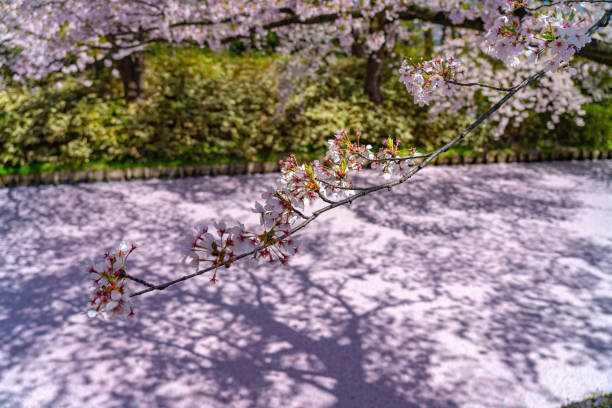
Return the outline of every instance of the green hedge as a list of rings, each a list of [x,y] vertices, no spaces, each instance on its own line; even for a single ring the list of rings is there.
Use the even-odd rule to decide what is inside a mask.
[[[362,91],[365,72],[364,61],[356,59],[341,59],[332,68],[331,75],[321,83],[303,83],[302,98],[294,98],[279,112],[276,91],[278,67],[273,56],[220,56],[194,49],[170,50],[157,47],[147,56],[146,96],[142,102],[126,104],[121,97],[120,81],[102,67],[96,67],[86,74],[94,83],[89,89],[72,77],[55,77],[37,85],[40,92],[33,94],[23,85],[13,85],[0,95],[0,173],[45,171],[52,169],[80,169],[100,165],[115,167],[161,163],[179,164],[274,160],[292,152],[302,157],[317,157],[323,153],[334,130],[342,128],[363,132],[363,141],[375,144],[389,135],[400,138],[405,146],[415,145],[422,149],[440,145],[469,123],[471,119],[463,115],[445,117],[435,121],[430,120],[425,109],[415,106],[392,70],[387,70],[382,90],[384,103],[374,107]],[[612,148],[611,99],[587,106],[586,128],[578,128],[568,119],[555,133],[545,129],[546,117],[533,115],[519,129],[514,129],[504,140],[496,141],[489,134],[487,125],[477,128],[464,146],[473,150],[562,145],[608,149]],[[62,79],[63,89],[56,90],[53,84]]]

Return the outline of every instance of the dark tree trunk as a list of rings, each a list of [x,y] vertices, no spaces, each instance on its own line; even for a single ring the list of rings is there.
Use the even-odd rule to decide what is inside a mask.
[[[368,96],[371,102],[377,105],[382,102],[381,89],[382,74],[385,52],[385,47],[383,46],[375,53],[371,54],[368,58],[367,62],[365,86],[365,92]]]
[[[430,28],[426,30],[425,29],[424,35],[425,55],[425,59],[429,60],[432,58],[434,45],[433,42],[433,36],[432,29]]]
[[[356,57],[363,58],[365,58],[367,55],[365,48],[364,43],[359,41],[356,39],[351,46],[351,54]]]
[[[387,44],[383,44],[379,50],[369,55],[367,61],[365,85],[365,92],[368,96],[371,102],[377,105],[382,102],[381,87],[382,73]],[[369,28],[369,32],[372,33],[383,31],[387,23],[384,11],[380,12],[371,19]]]
[[[145,56],[144,52],[137,52],[123,58],[117,62],[117,66],[124,88],[124,96],[127,102],[132,102],[141,99],[143,95],[143,73],[145,61]]]

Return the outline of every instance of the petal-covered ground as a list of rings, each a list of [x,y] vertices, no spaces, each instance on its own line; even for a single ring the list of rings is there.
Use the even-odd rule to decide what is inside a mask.
[[[257,221],[250,210],[276,174],[13,188],[0,190],[0,407],[428,407],[544,408],[612,389],[612,161],[595,162],[487,165],[427,168],[406,185],[372,195],[321,217],[301,233],[301,252],[284,268],[235,266],[219,272],[216,286],[204,276],[135,299],[136,319],[122,321],[89,320],[85,313],[88,294],[87,261],[127,238],[139,246],[129,261],[129,273],[158,283],[193,271],[180,263],[179,250],[193,223],[224,218]],[[380,180],[369,174],[363,183]]]

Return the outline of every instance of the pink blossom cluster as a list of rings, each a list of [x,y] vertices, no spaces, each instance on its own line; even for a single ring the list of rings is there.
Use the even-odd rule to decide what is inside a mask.
[[[360,142],[361,132],[356,134],[357,141],[353,143],[347,131],[343,130],[337,130],[333,139],[328,140],[328,150],[326,154],[324,163],[315,162],[316,175],[318,180],[322,181],[320,188],[323,196],[327,198],[335,199],[348,197],[354,193],[350,188],[355,183],[352,179],[352,173],[360,171],[367,160],[374,158],[370,145],[363,146]]]
[[[571,116],[578,126],[584,125],[582,105],[596,99],[606,92],[606,87],[600,80],[603,76],[601,71],[595,74],[582,70],[583,62],[577,62],[573,64],[579,68],[579,77],[565,69],[544,77],[533,87],[527,87],[505,104],[492,116],[487,124],[494,139],[502,138],[508,127],[518,127],[533,112],[548,114],[550,118],[547,125],[552,131],[560,122],[560,117],[564,114]],[[538,71],[542,67],[522,64],[511,69],[497,67],[491,60],[480,58],[479,54],[485,52],[487,44],[479,40],[478,34],[470,30],[458,30],[461,38],[449,40],[434,49],[436,53],[445,54],[455,51],[461,59],[462,67],[465,72],[463,82],[477,82],[505,88],[513,87]],[[441,114],[461,112],[473,117],[479,114],[478,106],[474,101],[476,94],[480,98],[485,97],[489,102],[499,98],[501,92],[493,89],[469,86],[458,86],[451,98],[441,95],[434,102],[429,110],[431,117],[440,119]],[[597,69],[598,64],[589,63],[590,70]],[[580,88],[585,88],[583,93]]]
[[[222,266],[229,267],[236,259],[238,255],[252,253],[248,260],[252,263],[262,258],[272,264],[277,262],[286,263],[289,256],[295,253],[294,241],[288,236],[277,236],[277,232],[289,236],[289,229],[283,227],[288,224],[280,224],[279,218],[270,223],[266,223],[272,213],[279,215],[279,209],[271,205],[256,207],[255,211],[259,211],[262,219],[262,225],[266,226],[264,232],[259,234],[248,231],[242,223],[229,227],[222,221],[215,224],[216,236],[210,233],[207,226],[200,226],[195,228],[195,236],[189,240],[190,244],[185,253],[185,259],[189,259],[190,263],[198,269],[201,263],[216,268],[211,280],[214,284],[217,280],[217,269]],[[275,205],[275,200],[268,200]]]
[[[489,54],[504,61],[511,66],[517,66],[521,61],[521,56],[529,63],[542,63],[545,69],[556,70],[570,60],[572,56],[591,39],[586,33],[591,24],[580,11],[580,7],[575,3],[564,2],[550,7],[545,7],[520,18],[510,15],[502,15],[495,19],[485,36]],[[522,4],[518,6],[524,8]]]
[[[316,160],[311,163],[299,165],[293,155],[288,161],[282,162],[283,166],[281,175],[277,187],[297,201],[299,206],[311,203],[319,197],[334,200],[348,198],[356,192],[350,188],[355,185],[353,176],[369,163],[373,169],[377,169],[385,179],[389,179],[392,175],[403,176],[414,163],[414,158],[417,153],[415,149],[410,149],[409,157],[400,157],[399,140],[388,139],[383,141],[383,145],[378,152],[372,152],[372,145],[364,145],[360,143],[361,133],[357,132],[355,141],[352,140],[346,130],[337,130],[333,139],[328,140],[328,150],[323,162]]]
[[[405,175],[415,163],[414,159],[407,158],[409,159],[396,160],[399,156],[399,147],[400,141],[398,140],[393,141],[390,137],[387,140],[383,141],[384,147],[381,147],[379,151],[375,156],[376,160],[372,164],[372,168],[380,168],[384,178],[389,179],[394,175],[401,176]],[[418,154],[415,148],[409,148],[410,156],[414,156]]]
[[[280,191],[264,193],[262,197],[267,200],[262,204],[257,202],[252,212],[259,214],[262,231],[254,232],[247,230],[243,224],[239,223],[229,226],[223,221],[217,222],[214,227],[216,234],[210,233],[206,225],[196,227],[194,237],[190,238],[188,246],[184,252],[184,259],[198,270],[202,266],[215,268],[210,282],[217,283],[217,272],[219,267],[230,267],[238,258],[247,255],[246,259],[248,264],[253,266],[259,261],[264,261],[272,265],[277,264],[286,264],[291,256],[298,252],[297,243],[291,235],[291,226],[295,220],[293,205]]]
[[[456,86],[448,81],[454,81],[463,75],[460,62],[450,56],[444,59],[439,57],[426,62],[423,58],[420,62],[414,64],[404,61],[399,71],[400,75],[400,82],[404,83],[408,92],[413,95],[415,103],[421,106],[428,104],[436,98],[436,91],[440,91],[444,96],[452,96],[456,90]]]
[[[357,142],[352,142],[346,130],[338,130],[334,138],[328,141],[329,149],[323,162],[316,160],[310,163],[300,163],[293,154],[281,163],[281,175],[277,181],[275,190],[268,191],[262,194],[263,202],[256,202],[252,211],[259,216],[259,230],[255,231],[248,230],[242,223],[230,226],[223,222],[215,224],[213,235],[207,226],[196,227],[185,251],[185,260],[197,269],[212,267],[214,271],[211,282],[217,282],[217,269],[223,266],[229,267],[239,258],[245,257],[251,266],[262,260],[270,264],[286,264],[298,250],[298,244],[293,236],[292,229],[298,220],[307,218],[303,211],[318,199],[329,200],[346,198],[354,194],[352,174],[361,170],[366,163],[372,162],[372,168],[378,168],[385,178],[404,174],[415,161],[408,158],[399,158],[399,141],[388,139],[378,153],[372,153],[370,144],[366,146],[359,144],[360,133],[357,133]],[[415,150],[411,149],[411,155],[415,155]]]
[[[194,228],[195,236],[190,241],[190,250],[188,254],[192,258],[191,263],[197,267],[200,261],[206,261],[211,262],[215,267],[226,263],[230,264],[234,261],[235,255],[235,250],[234,246],[240,242],[237,237],[240,233],[239,227],[233,227],[229,231],[224,222],[219,222],[216,226],[218,238],[215,238],[212,234],[208,232],[208,226],[203,225]]]
[[[367,50],[371,53],[395,42],[395,22],[411,18],[413,9],[447,12],[454,23],[478,19],[483,20],[492,53],[512,62],[515,56],[533,49],[533,42],[543,45],[564,61],[568,55],[567,45],[580,49],[586,39],[583,32],[604,5],[554,1],[547,7],[532,9],[546,3],[539,1],[482,0],[467,2],[463,0],[386,0],[374,1],[332,0],[323,2],[283,0],[264,0],[255,2],[247,0],[213,1],[158,0],[153,2],[116,0],[6,0],[0,3],[0,44],[21,50],[17,56],[3,56],[1,63],[9,66],[19,80],[29,77],[40,78],[57,71],[68,73],[81,71],[88,65],[100,60],[116,61],[132,53],[144,50],[150,42],[191,43],[218,48],[230,38],[247,38],[253,34],[261,40],[268,29],[283,33],[279,38],[304,45],[299,39],[309,41],[312,36],[299,22],[331,15],[312,27],[320,26],[312,43],[322,43],[318,38],[324,36],[328,45],[334,37],[344,50],[348,50],[357,37],[364,36]],[[517,9],[526,10],[526,15],[520,19],[511,15]],[[371,25],[381,15],[385,24]],[[296,18],[292,24],[282,24],[288,17]]]
[[[373,53],[379,50],[385,43],[385,33],[381,31],[376,32],[371,34],[367,36],[365,43],[367,48],[370,53]]]
[[[117,251],[105,253],[102,259],[94,263],[88,270],[88,272],[93,284],[92,293],[92,298],[89,304],[88,316],[92,318],[97,316],[104,318],[113,318],[118,317],[125,318],[134,316],[134,312],[130,299],[130,291],[127,285],[126,270],[127,257],[133,252],[136,247],[132,244],[130,245],[125,242],[121,242]]]

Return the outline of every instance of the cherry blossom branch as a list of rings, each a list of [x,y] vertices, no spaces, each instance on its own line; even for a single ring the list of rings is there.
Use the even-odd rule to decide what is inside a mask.
[[[356,190],[356,191],[361,190],[366,190],[370,187],[361,187],[351,186],[349,187],[337,185],[329,182],[325,180],[319,178],[315,178],[316,181],[333,188],[343,190],[351,191]],[[322,196],[319,192],[319,196],[325,201],[324,196]],[[326,203],[327,202],[332,203],[336,203],[332,201],[327,199]]]
[[[317,191],[317,195],[321,198],[321,200],[329,204],[334,204],[337,202],[332,200],[331,200],[326,197],[319,191]],[[331,184],[325,183],[326,184],[331,185],[329,186],[335,187],[335,186]],[[315,180],[319,181],[321,180],[317,179]]]
[[[150,288],[156,289],[156,285],[153,284],[139,278],[132,276],[128,274],[124,274],[125,278],[134,281]]]
[[[586,35],[588,36],[592,36],[599,28],[603,28],[607,26],[609,24],[610,18],[612,14],[612,8],[606,10],[605,14],[594,24],[587,30]]]
[[[508,89],[506,94],[468,127],[443,146],[424,157],[420,163],[398,163],[399,141],[389,138],[377,154],[370,152],[371,146],[363,146],[359,144],[360,133],[357,134],[357,143],[352,143],[345,130],[336,131],[336,139],[329,141],[330,145],[326,158],[332,166],[328,168],[316,161],[299,165],[294,154],[281,163],[281,177],[277,183],[277,190],[263,194],[266,204],[256,203],[253,211],[260,214],[263,233],[248,232],[242,224],[228,228],[223,222],[215,224],[219,238],[209,234],[206,226],[199,227],[186,255],[192,258],[197,272],[157,285],[129,275],[125,272],[127,258],[136,247],[122,242],[117,252],[106,253],[103,262],[90,267],[89,273],[93,281],[93,296],[87,316],[119,316],[128,317],[134,314],[130,298],[154,291],[160,290],[214,270],[211,282],[215,282],[218,269],[223,266],[229,268],[235,261],[252,256],[249,261],[264,259],[285,264],[289,256],[295,254],[298,249],[291,238],[324,213],[372,193],[405,183],[439,156],[458,143],[520,91],[544,76],[551,70],[549,66],[526,79],[518,85]],[[413,66],[402,65],[400,80],[405,83],[408,91],[414,95],[420,92],[419,101],[428,103],[436,89],[441,89],[447,94],[454,92],[449,86],[443,87],[444,81],[455,80],[459,64],[451,57],[419,63]],[[397,180],[369,187],[354,187],[347,177],[348,172],[361,170],[365,160],[375,160],[372,167],[378,167],[378,162],[386,162],[381,165],[384,176],[389,179],[398,167],[400,176]],[[318,196],[328,205],[307,216],[294,207],[302,208]],[[612,8],[585,32],[590,36],[598,29],[607,25],[612,13]],[[129,279],[148,287],[132,295],[124,282]],[[340,194],[335,189],[349,190],[343,199],[332,201],[328,196],[337,198]],[[211,262],[211,266],[198,271],[199,262]],[[304,220],[299,225],[291,227],[299,216]],[[329,177],[340,185],[320,179]],[[556,62],[557,69],[566,65]],[[404,159],[415,160],[416,154]]]
[[[418,155],[405,156],[401,157],[386,158],[372,159],[362,155],[361,153],[358,153],[359,156],[364,159],[367,160],[372,163],[377,162],[386,162],[391,161],[396,162],[415,159],[426,158],[432,155],[434,153],[430,153]]]
[[[569,3],[577,3],[578,1],[567,0],[564,0],[560,1],[554,2],[547,4],[543,4],[536,7],[528,7],[524,6],[523,8],[528,11],[535,11],[539,10],[543,8],[550,7],[557,5]],[[612,0],[583,0],[578,2],[585,3],[612,3]]]
[[[470,87],[471,86],[477,86],[481,87],[495,90],[503,92],[509,92],[513,90],[514,89],[513,87],[509,88],[497,87],[485,84],[483,84],[475,82],[467,83],[463,83],[452,80],[446,80],[445,82],[455,85],[460,86]]]
[[[308,217],[301,212],[295,208],[291,209],[299,216],[304,219],[308,219]]]
[[[314,212],[303,222],[297,226],[291,229],[289,234],[284,235],[278,240],[281,240],[303,229],[322,214],[343,205],[352,203],[355,200],[377,191],[388,189],[405,182],[434,160],[440,154],[448,150],[468,135],[474,129],[495,112],[519,91],[528,85],[538,80],[547,73],[543,70],[525,80],[502,98],[484,114],[482,115],[467,128],[448,143],[431,154],[427,159],[416,166],[409,172],[397,180],[364,189],[354,195],[341,200],[330,203],[329,205]],[[222,266],[228,267],[234,262],[252,255],[266,248],[266,246],[261,246],[250,251],[237,256],[233,258],[232,262],[223,262],[216,266],[212,266],[204,269],[158,285],[145,284],[148,288],[132,294],[129,297],[135,297],[156,290],[163,290],[171,286],[196,277],[210,271],[215,270]]]
[[[150,288],[131,294],[130,297],[135,297],[150,292],[154,290],[163,290],[168,287],[184,281],[198,276],[210,271],[220,269],[218,268],[223,266],[228,267],[232,264],[228,262],[224,262],[219,264],[218,266],[212,266],[188,275],[185,275],[177,279],[170,281],[164,283],[159,285],[150,285],[144,285]],[[249,252],[236,256],[233,261],[236,261],[248,257],[265,248],[263,246],[255,249]],[[305,223],[312,221],[312,217],[311,215]],[[134,281],[133,277],[130,278]]]

